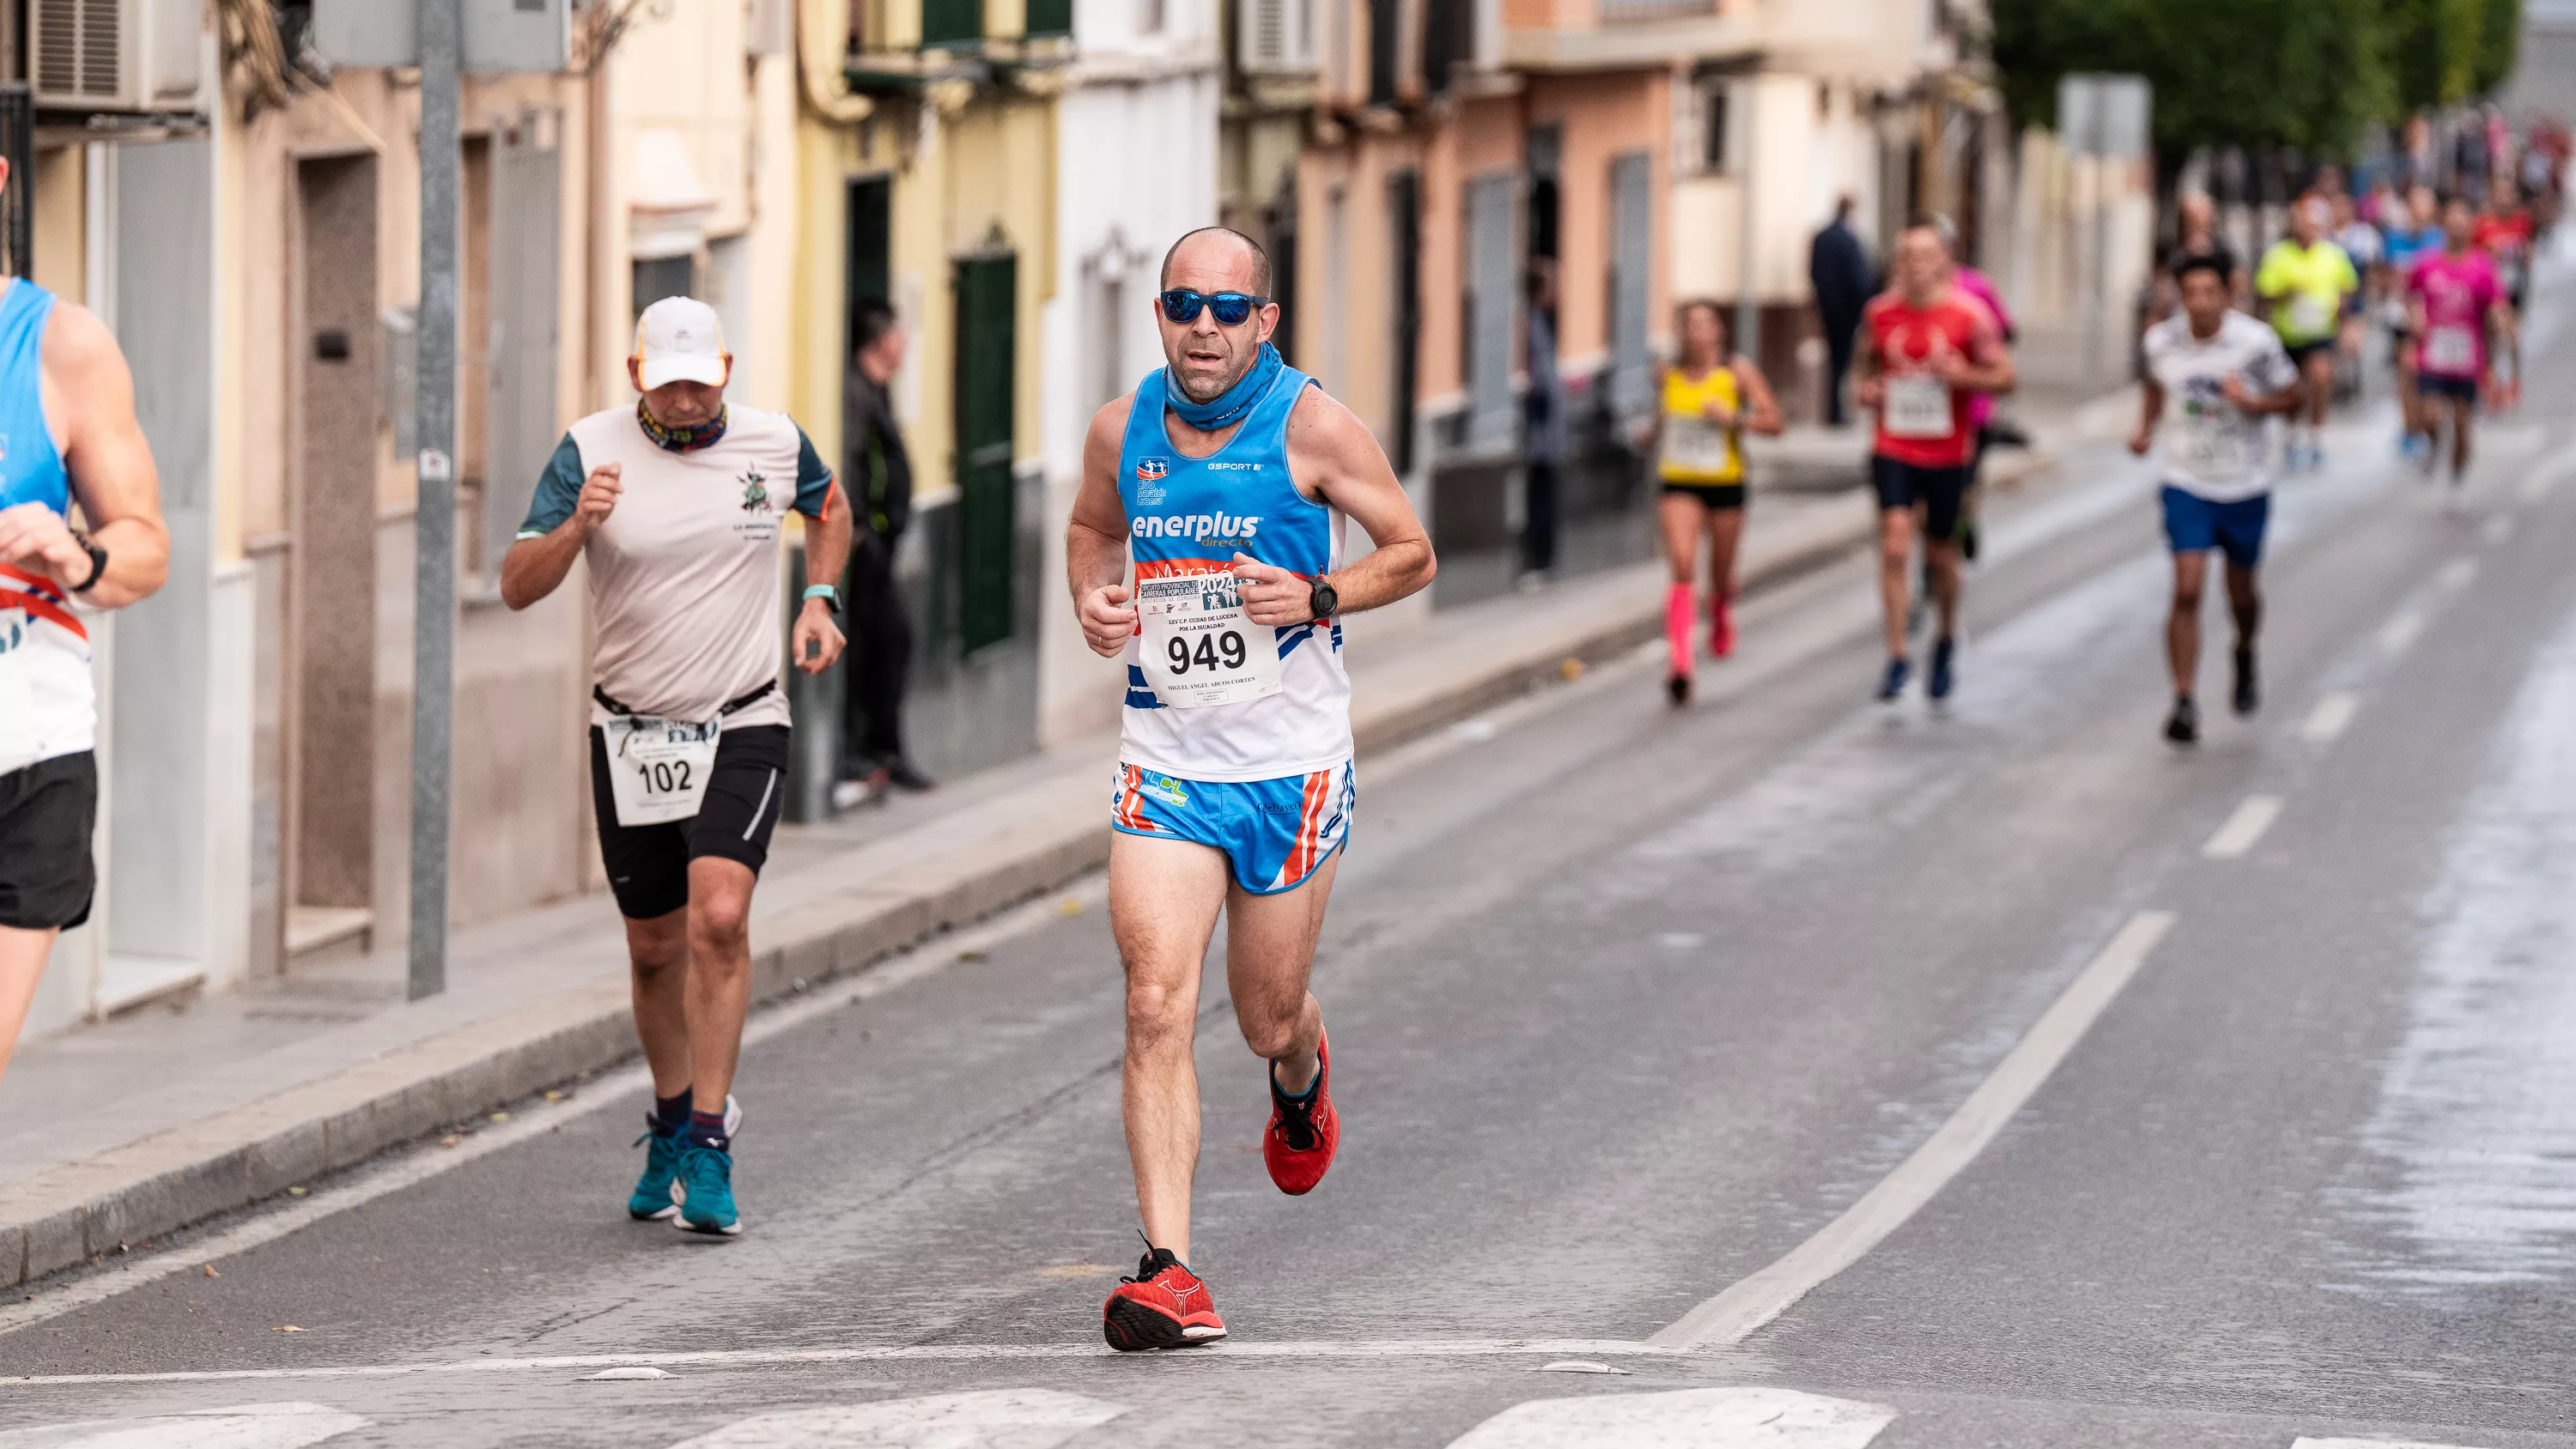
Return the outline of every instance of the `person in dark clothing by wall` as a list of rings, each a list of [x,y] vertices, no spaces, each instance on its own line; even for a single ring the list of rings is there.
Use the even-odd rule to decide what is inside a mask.
[[[1527,388],[1524,399],[1525,520],[1523,534],[1523,583],[1544,584],[1554,566],[1559,515],[1559,474],[1568,454],[1566,403],[1557,365],[1555,274],[1552,258],[1533,261],[1526,281]]]
[[[1856,202],[1849,194],[1838,197],[1834,220],[1816,234],[1811,245],[1810,280],[1828,351],[1825,406],[1827,425],[1838,429],[1847,425],[1845,383],[1853,362],[1856,333],[1864,308],[1873,290],[1870,268],[1861,243],[1848,224]]]
[[[895,578],[896,545],[909,520],[913,478],[908,453],[887,392],[901,365],[909,337],[889,303],[871,298],[858,305],[853,322],[853,366],[848,373],[843,478],[854,507],[854,530],[846,592],[850,643],[841,777],[834,804],[842,809],[882,797],[889,788],[927,790],[935,783],[908,760],[902,745],[901,713],[912,647],[911,628]]]

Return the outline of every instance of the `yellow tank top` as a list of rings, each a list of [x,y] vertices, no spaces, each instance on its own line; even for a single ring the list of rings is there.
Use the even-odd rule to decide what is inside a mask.
[[[1723,428],[1705,418],[1704,409],[1711,401],[1730,411],[1742,407],[1740,390],[1731,369],[1719,366],[1695,381],[1675,366],[1666,371],[1663,389],[1663,427],[1659,465],[1660,478],[1666,482],[1689,485],[1716,486],[1740,483],[1745,478],[1737,428]]]

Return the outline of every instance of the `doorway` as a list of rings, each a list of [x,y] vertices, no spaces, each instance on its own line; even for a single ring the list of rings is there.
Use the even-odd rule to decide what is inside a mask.
[[[955,273],[956,339],[955,414],[956,466],[959,491],[959,628],[961,652],[968,655],[1012,636],[1015,521],[1013,460],[1016,284],[1016,255],[1006,253],[960,258]]]
[[[285,943],[288,959],[344,944],[366,945],[374,924],[377,729],[376,620],[378,526],[376,488],[379,400],[376,298],[377,167],[372,155],[306,160],[298,164],[299,235],[292,359],[295,443],[291,452],[288,691],[290,808]]]

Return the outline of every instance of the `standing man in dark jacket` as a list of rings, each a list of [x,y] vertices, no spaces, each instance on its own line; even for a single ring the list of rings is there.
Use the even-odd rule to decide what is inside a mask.
[[[1568,456],[1568,423],[1564,390],[1558,370],[1558,351],[1555,327],[1557,299],[1553,258],[1533,261],[1526,280],[1526,372],[1524,458],[1526,488],[1522,581],[1530,585],[1545,584],[1554,568],[1559,517],[1560,471]]]
[[[1825,415],[1828,425],[1837,429],[1846,425],[1845,382],[1853,362],[1856,333],[1864,307],[1872,291],[1870,269],[1860,241],[1847,224],[1856,203],[1848,194],[1838,197],[1834,220],[1816,234],[1811,245],[1810,280],[1829,354]]]
[[[911,629],[895,577],[896,546],[909,519],[913,478],[908,453],[887,392],[901,365],[908,339],[905,327],[887,301],[869,298],[857,306],[853,326],[853,364],[847,385],[843,479],[854,504],[855,524],[846,591],[851,655],[846,694],[842,780],[834,801],[841,809],[881,797],[891,787],[925,791],[935,783],[908,760],[902,746],[901,713],[912,645]]]

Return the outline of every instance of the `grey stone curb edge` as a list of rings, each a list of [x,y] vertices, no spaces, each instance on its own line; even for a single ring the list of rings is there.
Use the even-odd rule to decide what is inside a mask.
[[[0,1224],[0,1287],[15,1287],[272,1197],[295,1184],[360,1164],[374,1155],[560,1083],[618,1064],[637,1052],[627,1009],[622,1003],[506,1045],[479,1059],[394,1081],[358,1104],[268,1129],[195,1160],[155,1170]],[[753,1000],[764,1001],[858,970],[939,934],[1018,904],[1106,865],[1108,831],[1085,829],[1077,837],[1046,840],[976,872],[754,954]],[[1572,642],[1548,659],[1517,661],[1442,695],[1372,719],[1357,732],[1361,751],[1379,751],[1480,712],[1556,677],[1566,657],[1597,663],[1657,636],[1661,627],[1660,600]],[[1863,531],[1768,560],[1743,580],[1745,590],[1771,586],[1824,565],[1866,543]],[[99,1163],[91,1158],[50,1171],[72,1176]],[[121,1155],[151,1143],[147,1139],[105,1155]],[[253,1103],[234,1111],[254,1115],[265,1104]],[[280,1095],[310,1092],[328,1079]]]

